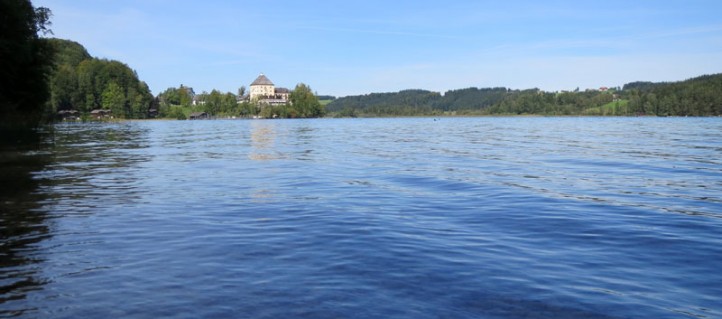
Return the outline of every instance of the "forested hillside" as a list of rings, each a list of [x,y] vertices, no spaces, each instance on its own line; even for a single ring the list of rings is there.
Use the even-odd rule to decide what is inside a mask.
[[[567,115],[646,115],[669,116],[714,116],[722,114],[722,74],[697,77],[686,81],[658,83],[648,82],[635,82],[627,84],[621,89],[616,88],[567,92],[546,92],[538,89],[514,90],[503,88],[471,88],[447,91],[442,95],[438,93],[424,90],[407,90],[394,93],[376,93],[338,98],[327,105],[327,111],[336,116],[348,117],[361,116],[404,116],[427,115],[501,115],[510,114]]]
[[[651,114],[663,116],[716,116],[722,114],[722,74],[707,75],[680,82],[666,83],[625,90],[625,97],[629,99],[629,106],[631,111],[641,114]]]
[[[112,116],[116,118],[146,118],[153,98],[147,85],[138,79],[137,74],[127,65],[118,61],[93,58],[81,44],[72,41],[57,39],[47,39],[55,50],[55,69],[50,78],[50,85],[51,97],[48,112],[54,114],[60,111],[74,110],[86,116],[93,110],[102,109],[111,111]]]

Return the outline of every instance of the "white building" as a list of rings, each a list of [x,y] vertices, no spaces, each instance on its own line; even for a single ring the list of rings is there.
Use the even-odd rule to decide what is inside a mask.
[[[252,102],[256,102],[260,104],[268,104],[272,105],[285,104],[289,102],[289,98],[290,90],[280,87],[276,89],[275,85],[262,73],[251,83],[250,88],[249,97]]]

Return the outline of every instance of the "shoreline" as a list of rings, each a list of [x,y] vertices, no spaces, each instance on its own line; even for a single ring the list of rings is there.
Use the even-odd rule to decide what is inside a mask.
[[[163,122],[204,121],[237,121],[260,120],[299,120],[322,119],[396,119],[411,118],[440,120],[446,118],[450,119],[457,118],[722,118],[722,115],[698,116],[667,116],[645,115],[553,115],[524,114],[496,114],[492,115],[445,115],[393,116],[369,116],[347,117],[335,117],[331,116],[310,118],[247,118],[243,117],[233,118],[206,118],[208,119],[181,120],[170,118],[130,119],[85,120],[87,121],[77,120],[64,120],[47,123],[52,125],[66,123],[70,124],[111,123],[136,122],[155,121]]]

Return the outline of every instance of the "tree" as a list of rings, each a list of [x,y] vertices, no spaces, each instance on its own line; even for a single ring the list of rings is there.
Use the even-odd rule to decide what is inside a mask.
[[[126,117],[125,103],[126,99],[122,90],[120,86],[114,82],[109,82],[102,94],[102,105],[103,109],[111,110],[113,116],[122,118]]]
[[[33,127],[39,124],[42,117],[44,106],[50,95],[49,85],[47,79],[53,67],[53,54],[52,46],[46,41],[39,37],[39,33],[47,34],[52,32],[49,30],[51,11],[45,7],[34,8],[29,0],[2,0],[0,4],[0,109],[3,115],[0,126],[9,128]]]
[[[47,39],[53,48],[55,53],[54,57],[55,67],[55,71],[50,77],[50,81],[51,101],[49,110],[54,113],[60,110],[79,110],[85,102],[85,94],[79,90],[77,69],[80,63],[91,58],[87,51],[83,46],[76,42],[66,40],[54,39]]]
[[[292,109],[297,113],[299,117],[319,117],[324,115],[324,109],[310,87],[303,83],[299,83],[290,94],[289,98],[290,100]]]
[[[245,117],[249,117],[254,115],[258,115],[256,106],[253,104],[247,101],[242,101],[244,102],[241,102],[238,108],[239,115]]]
[[[221,113],[228,115],[237,115],[238,111],[238,105],[236,96],[232,93],[228,92],[223,95],[221,103]]]
[[[191,106],[192,103],[195,96],[194,90],[181,84],[179,89],[178,90],[179,104],[182,106],[187,107]]]
[[[52,111],[55,112],[59,110],[71,110],[76,105],[82,102],[82,96],[80,99],[76,94],[78,88],[77,75],[74,68],[69,65],[66,64],[59,66],[55,74],[51,80],[51,103]]]
[[[222,105],[223,101],[223,96],[220,91],[216,90],[212,90],[210,94],[206,97],[206,102],[204,105],[204,111],[210,115],[217,115],[221,110]]]
[[[82,45],[74,41],[53,38],[47,39],[47,40],[53,48],[55,54],[54,61],[57,66],[68,65],[72,67],[77,67],[82,61],[93,58]]]
[[[186,120],[187,118],[184,112],[183,111],[182,107],[178,106],[171,106],[166,117],[175,119],[180,120]]]
[[[149,88],[145,82],[140,82],[136,90],[134,95],[128,94],[128,98],[131,104],[132,118],[145,118],[147,117],[150,106],[153,102],[153,98]]]

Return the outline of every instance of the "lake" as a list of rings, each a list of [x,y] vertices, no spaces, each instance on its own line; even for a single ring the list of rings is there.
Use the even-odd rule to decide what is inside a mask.
[[[505,117],[499,118],[437,118],[169,121],[82,124],[64,123],[44,131],[42,140],[15,153],[5,152],[2,171],[6,181],[0,203],[0,317],[34,318],[722,318],[722,118],[547,118]]]

